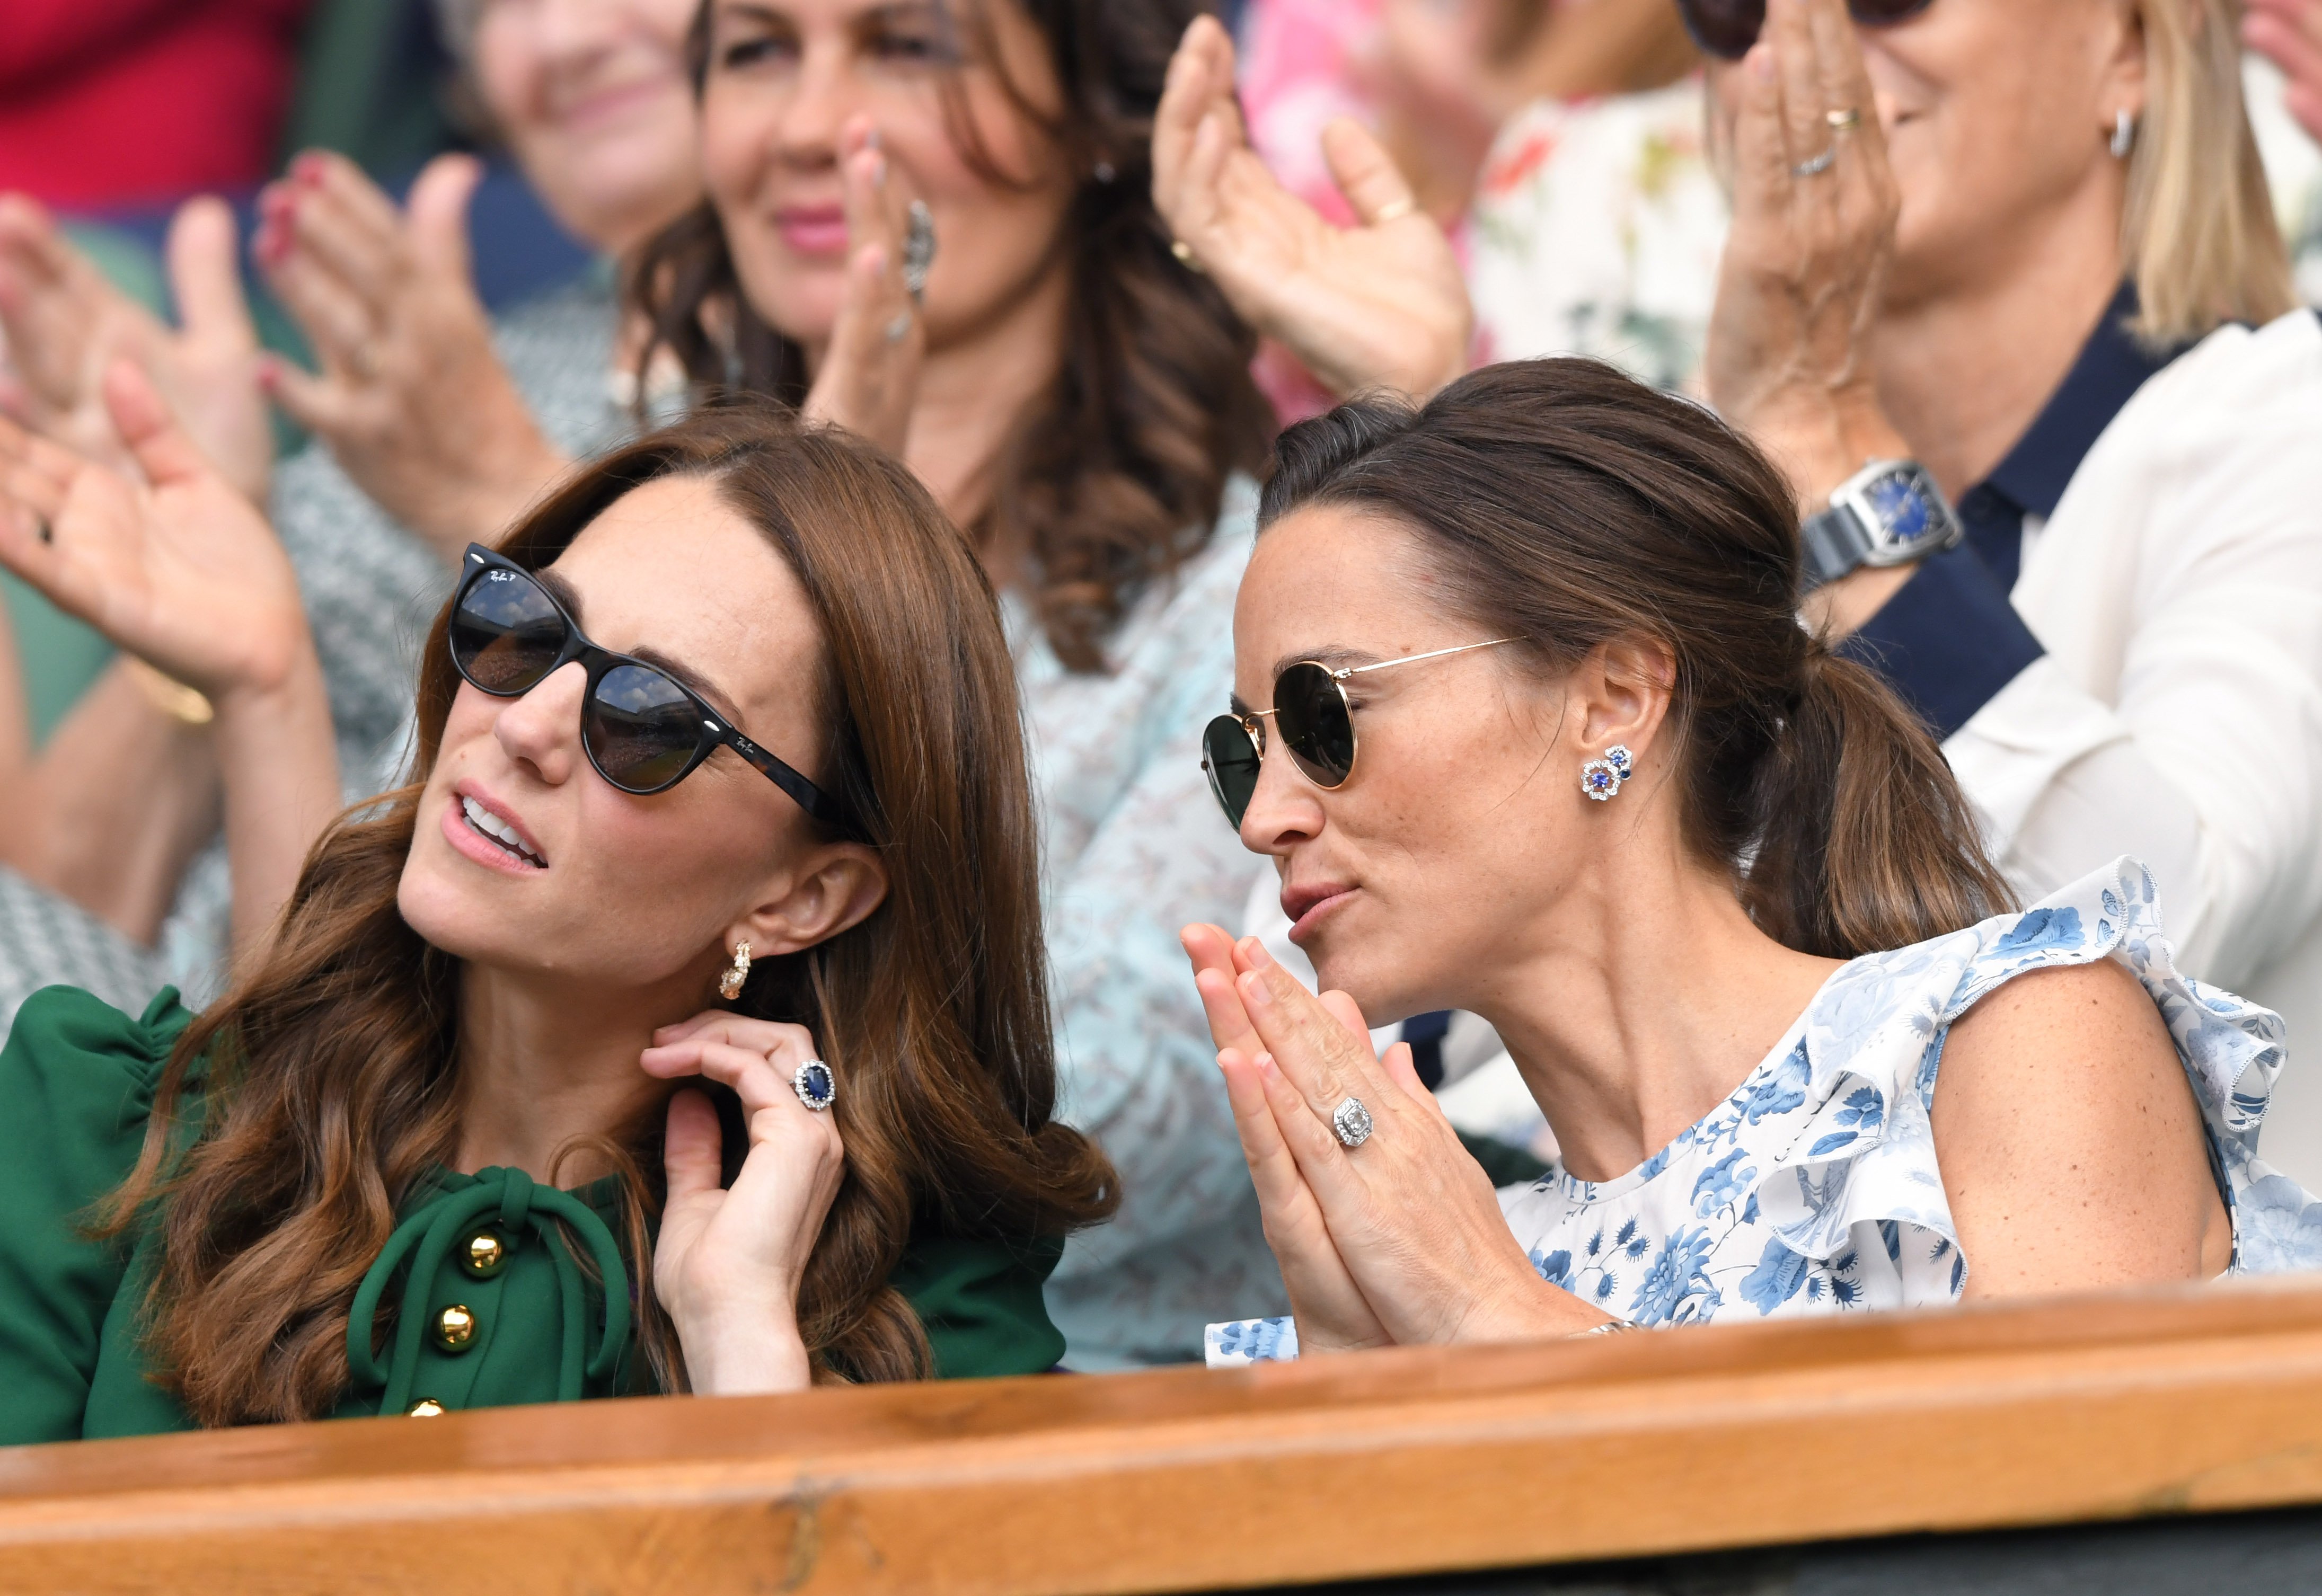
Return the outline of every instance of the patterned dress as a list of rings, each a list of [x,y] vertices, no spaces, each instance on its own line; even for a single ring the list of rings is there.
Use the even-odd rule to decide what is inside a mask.
[[[2278,1016],[2180,973],[2162,929],[2153,879],[2135,860],[2122,859],[2023,912],[1842,965],[1760,1064],[1721,1105],[1630,1173],[1595,1183],[1554,1171],[1530,1188],[1502,1194],[1508,1220],[1541,1276],[1614,1316],[1643,1327],[1952,1303],[1959,1298],[1974,1263],[1961,1250],[1939,1169],[1929,1113],[1950,1026],[1990,991],[2024,972],[2114,958],[2137,975],[2165,1021],[2198,1102],[2233,1233],[2232,1273],[2322,1266],[2322,1203],[2257,1157],[2259,1130],[2288,1049]],[[1294,1327],[1284,1320],[1247,1320],[1209,1327],[1206,1341],[1212,1365],[1296,1356]]]

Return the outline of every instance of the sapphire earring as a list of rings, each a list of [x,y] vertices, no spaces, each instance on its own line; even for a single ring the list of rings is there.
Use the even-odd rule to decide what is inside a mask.
[[[1604,757],[1587,762],[1582,768],[1580,781],[1582,792],[1590,799],[1604,803],[1616,796],[1632,771],[1632,754],[1625,745],[1614,744],[1606,750]]]

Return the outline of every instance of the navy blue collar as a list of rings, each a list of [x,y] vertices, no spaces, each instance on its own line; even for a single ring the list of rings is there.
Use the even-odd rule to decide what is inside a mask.
[[[2139,343],[2127,327],[2140,308],[2134,282],[2124,282],[2068,373],[2035,420],[1983,484],[2021,512],[2052,517],[2070,481],[2099,435],[2143,384],[2182,352],[2183,345],[2155,353]]]

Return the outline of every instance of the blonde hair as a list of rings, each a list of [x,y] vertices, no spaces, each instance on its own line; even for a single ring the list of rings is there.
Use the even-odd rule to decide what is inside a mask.
[[[2167,347],[2197,340],[2228,321],[2261,324],[2296,307],[2292,276],[2242,95],[2239,0],[2135,0],[2147,61],[2147,98],[2129,163],[2122,243],[2125,271],[2135,283],[2142,308],[2134,331],[2149,344]]]

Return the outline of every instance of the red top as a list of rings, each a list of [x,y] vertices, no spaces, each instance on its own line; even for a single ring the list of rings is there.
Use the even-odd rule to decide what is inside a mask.
[[[291,86],[299,27],[311,0],[0,0],[0,190],[21,189],[59,206],[90,207],[161,199],[197,190],[248,187],[269,176]]]

